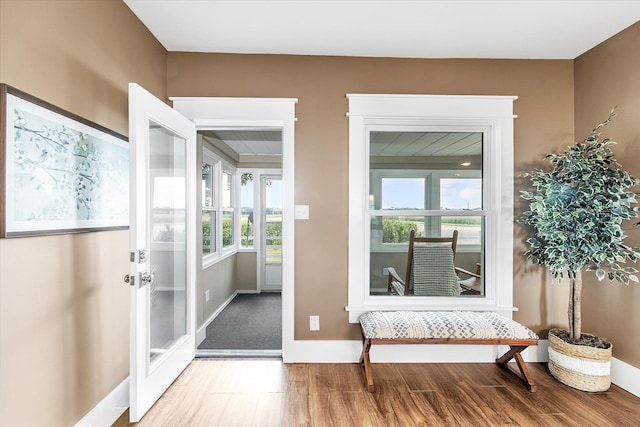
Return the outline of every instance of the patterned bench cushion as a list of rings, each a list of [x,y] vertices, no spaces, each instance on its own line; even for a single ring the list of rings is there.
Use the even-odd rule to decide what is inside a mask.
[[[532,331],[519,323],[499,314],[487,312],[451,311],[400,311],[390,312],[375,311],[362,314],[359,319],[365,338],[374,339],[397,339],[406,338],[415,339],[438,338],[508,339],[538,339],[537,335]]]

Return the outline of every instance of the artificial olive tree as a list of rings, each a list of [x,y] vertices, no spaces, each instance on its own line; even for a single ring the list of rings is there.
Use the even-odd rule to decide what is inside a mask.
[[[533,228],[534,236],[527,240],[530,247],[524,254],[535,263],[544,265],[557,280],[566,273],[570,281],[569,320],[569,332],[572,342],[577,342],[581,335],[581,307],[582,271],[594,271],[599,282],[606,278],[627,284],[631,281],[638,282],[637,269],[624,264],[628,260],[635,261],[640,255],[640,249],[624,244],[625,234],[622,227],[623,222],[637,216],[636,193],[628,189],[640,183],[638,179],[622,169],[610,147],[616,143],[608,138],[600,140],[600,129],[608,124],[615,115],[615,108],[606,120],[598,125],[585,139],[560,154],[549,154],[544,157],[553,165],[551,170],[537,169],[525,175],[530,178],[534,190],[521,192],[521,197],[529,202],[529,210],[525,211],[519,221]]]

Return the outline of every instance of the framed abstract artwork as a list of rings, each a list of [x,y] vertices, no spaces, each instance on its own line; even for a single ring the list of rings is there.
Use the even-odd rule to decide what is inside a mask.
[[[124,136],[7,85],[0,83],[0,186],[2,193],[0,200],[0,237],[19,237],[50,234],[74,233],[129,228],[129,149],[127,140]]]

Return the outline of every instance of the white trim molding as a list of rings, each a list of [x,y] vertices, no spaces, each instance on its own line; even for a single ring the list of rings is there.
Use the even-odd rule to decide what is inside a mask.
[[[508,346],[482,345],[448,345],[444,344],[432,345],[387,345],[373,346],[370,352],[371,362],[376,363],[493,363],[497,357],[508,350]],[[362,341],[295,341],[295,345],[291,349],[284,363],[358,363],[362,349]],[[611,362],[611,377],[612,383],[634,395],[640,397],[640,369],[615,358]],[[537,346],[529,347],[521,353],[526,363],[547,363],[549,344],[547,339],[540,339]]]
[[[129,407],[129,378],[127,377],[86,415],[73,426],[76,427],[91,427],[112,426]]]
[[[441,344],[436,345],[428,344],[421,345],[417,344],[407,345],[398,344],[396,345],[386,345],[372,346],[370,353],[371,361],[377,363],[494,363],[497,357],[508,350],[508,346],[481,345]],[[345,341],[315,340],[302,341],[295,341],[295,346],[290,353],[284,363],[358,363],[362,350],[362,341],[349,340]],[[546,363],[548,359],[548,340],[539,340],[538,346],[531,346],[521,353],[526,362],[537,363]]]
[[[640,368],[630,365],[625,362],[615,358],[612,358],[611,365],[611,379],[612,383],[619,387],[640,398]]]
[[[349,322],[356,323],[361,313],[374,310],[471,310],[494,311],[510,317],[513,310],[513,167],[513,103],[518,97],[511,96],[384,95],[364,94],[347,94],[349,105],[349,226],[348,301]],[[370,230],[368,149],[369,133],[378,130],[437,132],[481,132],[483,136],[483,201],[482,214],[485,220],[484,280],[486,293],[481,297],[407,297],[372,295],[369,288],[370,266]]]
[[[196,333],[196,349],[206,338],[206,329],[211,322],[228,306],[238,293],[243,293],[236,290],[208,319],[204,322],[203,326],[198,329]]]
[[[244,98],[170,97],[175,109],[194,122],[198,130],[215,129],[243,129],[252,128],[281,129],[283,149],[282,158],[282,191],[283,213],[282,234],[282,348],[283,360],[287,358],[287,352],[294,348],[294,251],[294,199],[295,189],[294,185],[295,159],[295,107],[298,100],[294,98]]]

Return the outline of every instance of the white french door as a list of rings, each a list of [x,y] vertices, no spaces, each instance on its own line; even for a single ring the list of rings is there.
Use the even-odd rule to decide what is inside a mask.
[[[138,422],[195,356],[195,252],[196,130],[194,124],[135,83],[129,83],[130,185],[130,266],[129,280],[131,287],[130,394],[130,422]]]

